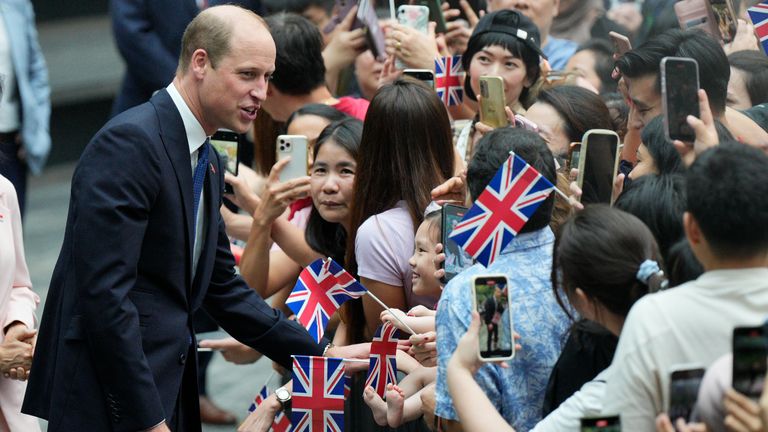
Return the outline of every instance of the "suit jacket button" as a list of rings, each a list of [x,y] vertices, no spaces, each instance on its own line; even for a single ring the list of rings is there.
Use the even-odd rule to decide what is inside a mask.
[[[183,365],[186,361],[186,355],[184,354],[180,354],[179,359],[179,363]]]

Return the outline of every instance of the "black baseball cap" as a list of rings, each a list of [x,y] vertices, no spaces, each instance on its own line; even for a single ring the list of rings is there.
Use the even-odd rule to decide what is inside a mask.
[[[478,23],[472,35],[474,37],[478,36],[485,33],[503,33],[508,34],[522,41],[530,48],[540,55],[542,58],[547,59],[547,57],[542,51],[540,45],[540,35],[539,30],[535,24],[526,16],[515,10],[509,10],[505,9],[488,14],[482,17]]]

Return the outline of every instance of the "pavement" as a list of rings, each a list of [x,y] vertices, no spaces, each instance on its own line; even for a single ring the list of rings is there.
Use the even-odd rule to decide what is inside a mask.
[[[42,302],[38,310],[38,317],[41,317],[52,274],[63,240],[69,201],[71,176],[74,169],[74,164],[66,164],[47,169],[42,176],[31,179],[28,189],[28,201],[24,224],[25,248],[26,257],[35,291],[41,296]],[[251,365],[234,365],[226,362],[219,353],[215,353],[208,370],[208,394],[218,405],[235,413],[239,419],[243,420],[254,397],[271,374],[271,360],[264,358]],[[221,432],[236,430],[233,426],[221,427],[203,425],[203,432]],[[45,422],[41,421],[43,431],[47,430]],[[271,389],[276,387],[274,380]]]

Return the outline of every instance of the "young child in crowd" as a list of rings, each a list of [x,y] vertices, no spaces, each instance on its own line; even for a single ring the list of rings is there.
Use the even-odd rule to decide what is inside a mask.
[[[420,366],[410,373],[396,385],[389,384],[385,395],[386,403],[371,386],[365,389],[364,399],[373,412],[374,420],[381,426],[397,427],[405,423],[419,418],[422,414],[421,392],[424,388],[433,383],[436,377],[436,368]],[[413,292],[418,295],[439,296],[442,288],[436,266],[437,248],[440,242],[441,210],[434,210],[427,214],[417,230],[415,237],[415,250],[409,261],[413,274]],[[435,330],[435,310],[418,305],[406,313],[396,309],[381,312],[381,322],[389,322],[403,332],[409,332],[407,326],[417,333],[421,334]]]

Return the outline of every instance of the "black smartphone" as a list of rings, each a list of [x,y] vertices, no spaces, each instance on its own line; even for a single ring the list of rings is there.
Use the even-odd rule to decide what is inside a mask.
[[[582,190],[581,202],[585,204],[597,203],[612,204],[613,196],[613,182],[617,171],[619,155],[619,137],[614,131],[600,129],[594,129],[586,132],[583,137],[579,155],[579,171],[577,181],[578,185]]]
[[[759,399],[762,393],[766,374],[768,351],[766,347],[766,334],[763,326],[755,327],[736,327],[733,332],[733,364],[732,387],[737,391],[753,399]]]
[[[664,57],[661,62],[662,105],[664,126],[666,137],[670,140],[680,140],[686,142],[693,142],[696,134],[686,121],[688,115],[700,117],[698,97],[699,81],[698,64],[694,59],[677,57]]]
[[[217,152],[222,160],[223,164],[228,172],[235,176],[238,176],[239,154],[239,134],[229,130],[223,129],[219,129],[210,139],[211,144]],[[224,188],[224,192],[229,194],[233,193],[231,185],[225,183]]]
[[[699,367],[683,366],[672,367],[670,374],[670,400],[669,407],[667,411],[670,418],[674,424],[678,418],[682,418],[687,422],[691,420],[691,414],[697,401],[699,389],[705,372],[703,368]]]
[[[621,425],[619,416],[610,416],[606,417],[601,417],[581,418],[581,432],[621,432]]]
[[[487,11],[487,0],[467,0],[474,12],[479,18],[480,14],[480,11]],[[468,18],[465,13],[460,4],[460,0],[448,0],[449,5],[451,9],[456,9],[460,11],[459,19],[465,20],[465,22]]]
[[[433,89],[435,88],[434,72],[430,70],[422,69],[405,69],[403,72],[404,75],[408,76],[423,82],[428,86]]]
[[[446,273],[441,282],[446,283],[459,273],[473,265],[473,258],[453,240],[448,237],[458,223],[463,219],[468,209],[462,206],[447,204],[442,207],[441,228],[441,242],[443,246],[443,251],[445,255],[445,261],[441,264]]]
[[[428,7],[429,9],[429,21],[435,22],[436,24],[435,32],[439,34],[440,33],[445,33],[447,29],[446,28],[446,22],[441,6],[441,0],[417,0],[416,4]]]
[[[511,308],[511,300],[507,277],[503,275],[482,275],[473,277],[472,290],[475,309],[480,315],[481,321],[478,350],[478,356],[481,361],[492,362],[513,359],[515,352],[513,338],[513,326],[510,312]]]

